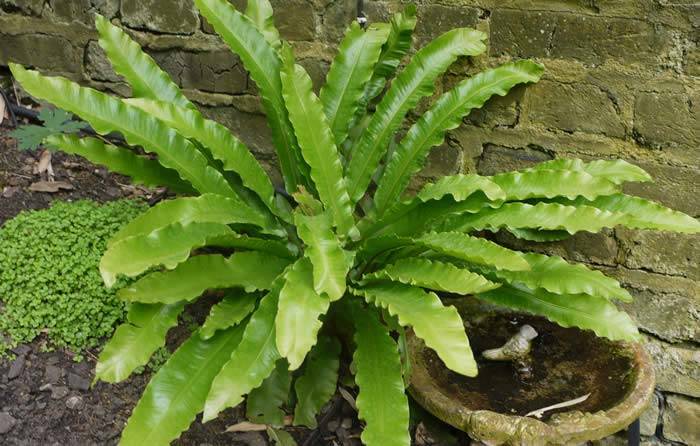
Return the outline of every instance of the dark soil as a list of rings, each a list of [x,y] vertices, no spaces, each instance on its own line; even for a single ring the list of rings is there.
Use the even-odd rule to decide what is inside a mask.
[[[135,375],[117,386],[99,382],[91,389],[97,352],[88,352],[84,361],[76,364],[70,351],[45,352],[43,340],[38,340],[14,349],[15,359],[0,359],[0,444],[6,446],[58,445],[62,446],[107,445],[117,444],[123,426],[147,384],[150,374]],[[92,199],[101,202],[122,198],[138,196],[148,199],[158,198],[158,193],[130,185],[124,177],[115,175],[76,156],[54,153],[52,159],[55,180],[69,182],[74,189],[55,193],[33,192],[28,187],[46,177],[33,173],[42,151],[23,152],[17,149],[15,140],[8,136],[9,130],[6,123],[0,127],[0,224],[24,210],[47,208],[54,200]],[[306,429],[287,428],[301,445],[359,445],[360,425],[353,410],[345,400],[337,395],[326,409],[331,411],[324,418],[320,430],[313,433]],[[239,445],[264,446],[269,444],[265,432],[225,432],[227,427],[244,420],[244,410],[239,407],[224,412],[217,420],[202,425],[199,417],[175,444],[182,445]],[[168,346],[172,351],[188,334],[184,325],[169,335]],[[197,319],[204,312],[193,307],[187,311],[188,317]]]

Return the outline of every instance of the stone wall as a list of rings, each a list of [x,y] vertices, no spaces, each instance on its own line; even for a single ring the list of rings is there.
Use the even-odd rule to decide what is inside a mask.
[[[695,216],[700,216],[700,6],[693,2],[665,0],[427,0],[418,2],[420,22],[415,42],[422,43],[455,26],[474,26],[490,35],[488,54],[457,65],[445,76],[441,90],[455,83],[462,75],[515,58],[534,58],[546,64],[545,78],[535,86],[517,89],[469,116],[464,126],[450,133],[447,144],[433,151],[422,177],[473,171],[489,174],[561,156],[624,158],[645,168],[656,178],[657,183],[628,185],[628,192],[651,198]],[[126,95],[129,89],[112,73],[97,43],[91,15],[96,11],[124,25],[202,108],[207,114],[233,128],[265,160],[273,159],[269,136],[252,83],[236,57],[232,55],[193,9],[192,0],[0,0],[0,68],[11,60],[77,79],[84,84]],[[599,235],[581,234],[566,242],[535,247],[577,261],[587,262],[618,278],[636,296],[635,304],[625,305],[648,337],[648,349],[657,363],[658,389],[652,408],[644,415],[642,429],[648,444],[700,444],[700,237],[618,229]],[[283,36],[294,43],[298,56],[318,86],[346,26],[356,15],[356,0],[274,0],[277,23]],[[383,20],[400,7],[400,0],[365,1],[365,10],[370,20]],[[233,0],[239,7],[246,0]]]

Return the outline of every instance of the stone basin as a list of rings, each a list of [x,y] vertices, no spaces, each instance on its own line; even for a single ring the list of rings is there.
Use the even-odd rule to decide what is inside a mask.
[[[445,299],[445,303],[456,306],[463,319],[479,368],[479,375],[472,379],[448,370],[434,352],[409,332],[408,347],[412,364],[410,393],[424,408],[443,421],[469,434],[471,438],[489,445],[517,445],[521,446],[574,445],[603,438],[624,429],[639,417],[649,404],[654,388],[654,375],[652,361],[640,344],[610,341],[596,336],[590,331],[561,327],[540,317],[512,312],[484,304],[471,297],[455,299]],[[502,346],[524,324],[530,324],[540,335],[533,341],[530,359],[521,363],[488,361],[481,357],[481,351]],[[523,416],[532,411],[578,398],[590,393],[588,399],[576,405],[546,412],[541,419]]]

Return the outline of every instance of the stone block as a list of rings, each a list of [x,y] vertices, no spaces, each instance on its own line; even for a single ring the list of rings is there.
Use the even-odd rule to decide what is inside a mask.
[[[477,163],[477,170],[479,174],[486,175],[493,175],[499,173],[531,167],[543,161],[551,160],[553,158],[547,152],[533,148],[526,147],[517,149],[510,148],[492,144],[486,144]]]
[[[544,80],[528,88],[525,95],[527,119],[533,123],[543,126],[548,129],[558,129],[567,132],[574,132],[578,131],[622,138],[625,134],[625,128],[618,113],[614,102],[605,91],[594,85],[582,83],[574,84],[566,84]]]
[[[418,175],[432,178],[455,174],[459,172],[461,167],[462,151],[457,147],[452,146],[448,144],[443,144],[442,146],[434,147],[430,152],[427,158],[425,166]]]
[[[193,34],[199,25],[198,15],[195,11],[193,0],[180,0],[174,2],[170,0],[122,0],[121,9],[121,15],[122,21],[126,26],[137,29],[153,31],[161,33],[184,34]]]
[[[82,73],[82,48],[77,48],[68,40],[58,35],[36,34],[3,35],[0,29],[0,39],[2,43],[0,47],[0,64],[5,65],[9,62],[13,62],[36,67],[52,73]]]
[[[54,21],[63,22],[69,22],[78,21],[84,23],[92,23],[94,19],[91,10],[92,6],[90,0],[73,0],[69,1],[61,0],[50,0],[49,5],[50,7],[46,9],[44,16]]]
[[[318,94],[325,82],[326,76],[330,66],[327,62],[318,59],[308,58],[297,60],[297,63],[304,67],[312,81],[314,91]]]
[[[635,162],[652,176],[654,182],[642,183],[629,183],[624,185],[623,189],[625,193],[636,195],[653,200],[673,209],[684,212],[692,216],[700,216],[700,195],[697,188],[700,183],[700,170],[696,167],[685,167],[654,164],[643,162]],[[697,157],[695,164],[697,167]]]
[[[272,0],[271,3],[273,7],[275,24],[279,31],[282,38],[291,41],[303,41],[314,40],[316,33],[316,18],[313,7],[305,0]],[[344,32],[344,26],[339,32]],[[331,16],[326,19],[331,21]],[[337,2],[343,4],[347,2]],[[350,22],[345,22],[346,26]]]
[[[435,4],[422,4],[418,6],[417,13],[418,20],[415,32],[416,45],[419,47],[423,46],[442,34],[455,28],[466,27],[475,27],[479,18],[479,9],[474,7],[464,6],[447,6]]]
[[[499,126],[515,126],[519,118],[519,101],[523,96],[525,89],[522,87],[516,87],[505,96],[496,96],[490,99],[482,108],[474,110],[469,114],[466,121],[478,126],[491,128]]]
[[[683,276],[700,281],[700,234],[682,234],[666,232],[640,231],[621,228],[616,231],[619,239],[622,243],[622,248],[625,253],[624,265],[629,268],[647,270],[663,274]]]
[[[634,130],[636,139],[644,145],[662,149],[675,146],[694,148],[700,146],[700,105],[694,102],[700,99],[700,94],[693,98],[683,94],[671,93],[643,92],[637,96],[634,106]]]
[[[113,82],[120,82],[123,80],[114,71],[101,46],[96,41],[92,41],[87,45],[85,56],[85,65],[86,71],[89,77],[94,80]]]
[[[234,107],[228,107],[205,107],[201,110],[207,118],[212,119],[226,126],[244,143],[259,156],[268,157],[275,153],[270,132],[265,115],[246,113]]]
[[[660,402],[658,394],[654,393],[650,404],[647,410],[644,411],[640,418],[640,427],[641,435],[647,436],[651,436],[655,435],[656,429],[659,421],[660,411]]]
[[[687,445],[696,445],[700,444],[700,402],[676,396],[667,396],[666,409],[663,416],[664,421],[663,432],[664,438]]]
[[[332,44],[337,44],[342,38],[347,28],[353,20],[356,20],[357,14],[357,3],[354,1],[333,1],[328,3],[322,13],[322,18],[319,29],[325,40]]]
[[[657,386],[660,391],[676,393],[692,397],[700,398],[700,351],[685,347],[677,346],[649,338],[644,347],[652,358],[655,366]]]
[[[37,16],[41,15],[44,5],[44,0],[0,0],[0,9],[9,12],[13,12],[17,11],[29,15]]]
[[[546,11],[507,10],[495,9],[491,16],[491,54],[495,56],[506,55],[521,57],[547,57],[573,59],[584,63],[598,65],[610,59],[623,63],[651,64],[658,65],[661,60],[660,56],[669,48],[669,34],[665,29],[635,18],[615,18]]]
[[[203,52],[168,51],[152,53],[154,58],[163,69],[169,73],[175,82],[185,89],[197,89],[208,92],[234,94],[239,94],[246,91],[248,83],[248,76],[237,56],[227,50]]]

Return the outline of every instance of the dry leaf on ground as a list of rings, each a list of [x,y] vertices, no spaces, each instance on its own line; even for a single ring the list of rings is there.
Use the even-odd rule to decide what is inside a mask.
[[[225,432],[243,432],[260,431],[264,431],[267,429],[267,425],[263,424],[250,423],[250,422],[245,421],[243,422],[237,423],[226,428]]]
[[[42,192],[53,193],[57,192],[61,190],[72,190],[74,189],[73,185],[67,182],[61,181],[39,181],[32,184],[29,188],[30,191],[35,192]]]

